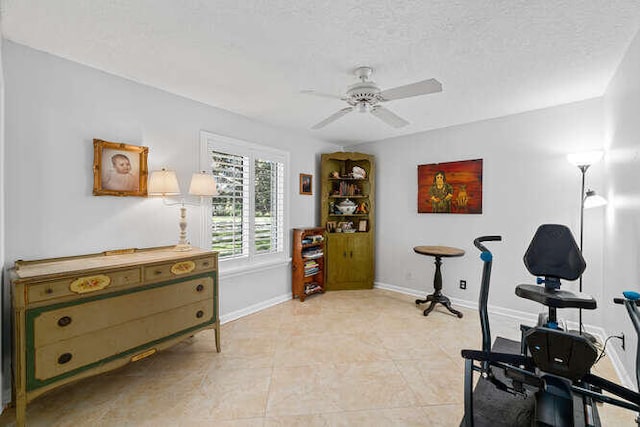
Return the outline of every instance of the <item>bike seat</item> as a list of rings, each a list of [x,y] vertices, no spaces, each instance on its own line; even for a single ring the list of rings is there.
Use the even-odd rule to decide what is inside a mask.
[[[534,301],[549,307],[558,308],[575,308],[591,310],[597,308],[597,303],[595,299],[589,295],[584,293],[574,292],[557,289],[549,289],[543,286],[527,284],[521,284],[516,286],[515,294],[521,297]]]
[[[537,282],[545,286],[526,284],[517,285],[515,292],[520,297],[531,300],[552,308],[564,308],[595,309],[597,305],[596,300],[589,295],[583,293],[561,290],[561,284],[560,279],[575,280],[580,277],[586,268],[586,264],[580,250],[573,237],[570,230],[564,225],[552,224],[544,224],[538,228],[524,256],[524,263],[530,273],[544,278],[539,277]]]
[[[543,276],[549,278],[555,278],[569,280],[575,280],[579,278],[586,268],[586,264],[581,252],[572,235],[570,230],[564,225],[552,224],[544,224],[538,228],[523,258],[524,263],[528,271],[535,276]]]

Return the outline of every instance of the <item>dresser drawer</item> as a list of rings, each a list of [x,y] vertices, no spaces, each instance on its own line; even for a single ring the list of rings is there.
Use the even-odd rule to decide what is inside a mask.
[[[88,294],[92,292],[90,289],[83,292],[79,291],[72,291],[71,288],[72,283],[77,283],[82,282],[82,279],[89,279],[93,277],[103,276],[109,278],[103,283],[107,283],[105,287],[97,290],[105,289],[112,289],[129,285],[134,285],[141,282],[141,268],[130,269],[110,272],[101,274],[81,276],[52,281],[31,284],[26,288],[27,298],[27,303],[32,303],[50,300],[79,294],[80,293]]]
[[[186,260],[176,261],[144,267],[144,281],[153,281],[164,280],[179,277],[188,274],[193,274],[208,271],[212,271],[216,266],[216,261],[214,256],[209,257],[190,260]]]
[[[35,349],[35,364],[33,373],[35,382],[43,381],[89,365],[95,364],[112,356],[122,354],[127,357],[132,357],[148,348],[152,348],[155,340],[170,339],[172,335],[182,332],[187,333],[189,329],[208,323],[212,324],[215,320],[213,299],[208,299],[160,313],[110,327],[84,335],[77,336],[66,340],[61,340]]]
[[[33,326],[34,346],[37,348],[59,340],[65,340],[106,328],[111,325],[129,322],[133,320],[168,311],[174,308],[187,305],[199,301],[212,299],[214,295],[214,285],[212,277],[204,277],[144,290],[140,290],[114,297],[107,297],[93,301],[80,304],[71,304],[65,307],[52,310],[35,309],[29,317],[33,317]]]

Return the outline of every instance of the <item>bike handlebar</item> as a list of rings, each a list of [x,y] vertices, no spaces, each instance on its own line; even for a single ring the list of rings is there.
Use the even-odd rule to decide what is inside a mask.
[[[624,291],[623,294],[624,298],[614,298],[614,303],[624,305],[627,311],[637,335],[640,336],[640,309],[637,308],[640,306],[640,293],[633,291]],[[636,382],[639,388],[640,386],[640,341],[638,341],[638,347],[636,351]]]
[[[640,293],[633,291],[624,291],[623,294],[624,298],[613,298],[614,303],[624,305],[629,315],[636,332],[640,335],[640,308]],[[638,344],[636,368],[637,372],[637,382],[640,387],[640,340]]]
[[[473,242],[476,247],[482,252],[491,252],[480,242],[491,241],[501,241],[503,237],[499,236],[495,235],[496,236],[483,236],[476,238]]]
[[[483,351],[487,353],[491,352],[491,346],[492,342],[491,337],[487,306],[488,304],[488,298],[493,255],[491,253],[482,243],[488,241],[501,241],[503,237],[495,235],[493,236],[485,236],[477,237],[473,242],[476,247],[481,251],[480,257],[483,262],[483,270],[480,291],[479,305],[480,319],[482,331],[482,343]],[[483,367],[488,369],[488,365]]]
[[[631,301],[624,298],[614,298],[614,303],[619,304],[624,304],[625,301],[628,301],[632,303],[635,303],[636,306],[640,306],[640,300]]]

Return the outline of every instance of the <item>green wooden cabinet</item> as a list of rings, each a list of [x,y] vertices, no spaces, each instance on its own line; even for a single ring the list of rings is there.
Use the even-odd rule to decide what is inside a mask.
[[[335,290],[360,289],[373,287],[373,247],[368,236],[362,235],[357,233],[351,234],[339,233],[335,233],[328,237],[327,249],[328,257],[328,290]]]
[[[369,289],[373,287],[374,271],[375,193],[375,168],[373,156],[361,153],[348,152],[322,154],[321,180],[322,184],[321,205],[321,221],[327,232],[325,267],[326,271],[326,290]],[[342,211],[337,207],[347,200],[358,206],[354,211]]]

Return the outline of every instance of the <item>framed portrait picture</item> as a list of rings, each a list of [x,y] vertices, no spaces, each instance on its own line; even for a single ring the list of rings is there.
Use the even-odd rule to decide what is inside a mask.
[[[300,194],[307,195],[312,195],[312,175],[308,174],[300,174]]]
[[[147,165],[148,147],[130,145],[122,143],[104,141],[99,139],[93,139],[94,155],[93,172],[94,176],[93,195],[100,196],[104,195],[119,196],[130,196],[147,197],[147,183],[148,169]]]
[[[474,214],[482,214],[483,190],[482,186],[483,168],[483,159],[418,165],[418,213]]]

